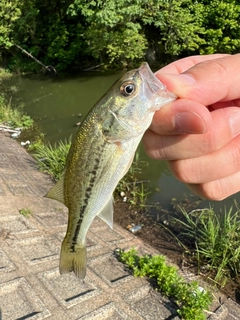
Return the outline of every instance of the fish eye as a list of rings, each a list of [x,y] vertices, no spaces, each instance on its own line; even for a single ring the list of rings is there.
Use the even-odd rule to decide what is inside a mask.
[[[120,93],[124,96],[131,96],[135,91],[135,85],[133,83],[127,82],[128,83],[124,83],[120,88]]]

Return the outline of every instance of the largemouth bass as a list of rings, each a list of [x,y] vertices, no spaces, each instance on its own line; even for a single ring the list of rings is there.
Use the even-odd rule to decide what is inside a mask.
[[[138,69],[130,71],[121,77],[93,107],[81,124],[71,145],[67,158],[63,176],[46,196],[64,203],[69,211],[67,232],[62,244],[59,269],[61,274],[73,271],[77,277],[83,279],[86,274],[87,257],[86,248],[86,234],[94,218],[98,216],[112,228],[113,224],[113,192],[119,181],[127,172],[132,162],[137,147],[144,133],[150,125],[155,111],[159,109],[164,105],[176,99],[175,95],[167,91],[165,87],[154,75],[145,61]]]

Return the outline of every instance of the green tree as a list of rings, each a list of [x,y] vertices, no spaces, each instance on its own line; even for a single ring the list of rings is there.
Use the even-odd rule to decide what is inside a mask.
[[[196,52],[205,42],[203,35],[204,35],[204,29],[201,25],[201,12],[199,9],[203,8],[195,1],[189,0],[170,0],[166,1],[160,0],[147,1],[146,9],[143,18],[143,23],[154,27],[155,31],[152,30],[156,39],[150,39],[159,45],[163,55],[175,56],[183,54],[189,54],[192,52]]]
[[[83,34],[83,30],[80,17],[71,17],[67,14],[67,10],[72,1],[73,0],[36,0],[37,7],[39,11],[37,25],[38,32],[37,33],[39,52],[39,57],[45,64],[54,66],[58,70],[66,70],[69,66],[77,64],[75,63],[80,60],[83,42],[81,36]]]
[[[83,36],[86,44],[85,54],[91,55],[96,59],[100,61],[108,60],[110,64],[123,63],[127,63],[136,59],[143,58],[147,45],[147,41],[140,22],[140,19],[144,11],[142,4],[148,2],[144,0],[121,0],[117,1],[113,0],[104,1],[100,0],[91,1],[87,0],[75,0],[73,4],[69,6],[68,14],[72,16],[76,16],[79,15],[84,17],[84,22],[87,27]]]
[[[18,0],[15,1],[1,0],[0,5],[0,22],[1,20],[0,29],[0,47],[1,51],[5,49],[10,49],[13,44],[12,38],[13,36],[14,25],[21,15],[21,11],[19,7],[20,5]]]
[[[31,54],[46,65],[53,65],[59,70],[65,69],[71,65],[74,65],[74,61],[80,60],[81,44],[80,34],[82,34],[81,22],[75,18],[69,17],[66,13],[68,7],[72,1],[70,0],[62,1],[64,0],[2,0],[0,4],[0,17],[2,17],[0,31],[0,53],[8,53],[8,64],[11,69],[23,71],[34,71],[39,69],[39,65],[20,50],[13,45],[16,44]]]
[[[205,54],[209,54],[217,52],[228,53],[234,53],[239,52],[240,46],[240,26],[239,22],[240,6],[239,1],[231,0],[227,1],[211,0],[201,0],[202,8],[202,12],[201,12],[203,20],[202,22],[205,30],[205,45],[201,46],[200,53]]]
[[[14,57],[15,63],[19,64],[22,60],[17,57],[18,49],[13,46],[16,44],[20,44],[24,47],[30,50],[29,45],[34,40],[34,36],[36,27],[36,19],[38,11],[35,7],[35,0],[23,0],[25,1],[17,0],[13,1],[5,0],[0,1],[0,17],[1,21],[0,32],[0,55],[7,54]],[[33,46],[31,48],[34,52],[35,47]]]
[[[106,60],[110,63],[129,62],[137,59],[143,59],[146,53],[146,49],[152,44],[160,54],[174,56],[187,52],[194,52],[198,50],[201,45],[205,43],[203,37],[204,29],[199,23],[197,6],[193,6],[192,0],[171,0],[167,1],[161,0],[107,0],[109,1],[95,0],[91,1],[85,0],[75,0],[68,10],[69,14],[73,16],[79,15],[83,16],[87,26],[84,38],[87,44],[85,53],[93,56],[102,60]]]
[[[20,69],[20,71],[31,71],[38,70],[38,65],[14,45],[18,45],[46,65],[52,65],[58,70],[65,70],[70,67],[85,68],[90,65],[102,62],[107,66],[123,66],[135,64],[146,58],[146,53],[155,52],[155,58],[164,63],[170,60],[191,54],[223,52],[230,53],[238,52],[240,48],[240,28],[239,24],[240,4],[237,0],[117,0],[1,0],[0,5],[0,55],[8,57],[8,66],[13,69]]]

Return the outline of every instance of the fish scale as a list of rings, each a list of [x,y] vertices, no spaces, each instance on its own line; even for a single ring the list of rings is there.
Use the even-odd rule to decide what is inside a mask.
[[[130,71],[120,78],[93,107],[80,126],[72,142],[67,158],[63,176],[54,187],[50,190],[46,196],[64,203],[68,208],[68,225],[66,235],[62,244],[60,258],[60,273],[74,272],[78,278],[84,279],[86,273],[87,262],[86,241],[87,232],[94,218],[98,216],[112,228],[113,222],[113,192],[121,178],[127,173],[141,138],[151,123],[154,113],[162,106],[176,99],[175,95],[169,92],[163,84],[154,76],[147,63],[143,63],[138,69]]]

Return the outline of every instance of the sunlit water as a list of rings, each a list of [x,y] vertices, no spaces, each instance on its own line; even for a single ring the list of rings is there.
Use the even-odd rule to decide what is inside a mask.
[[[76,132],[77,128],[76,123],[80,122],[94,104],[121,75],[121,72],[110,73],[96,72],[89,72],[71,76],[55,76],[54,78],[38,77],[34,76],[16,77],[9,79],[7,85],[16,86],[16,91],[12,97],[12,101],[13,105],[23,105],[24,109],[37,123],[45,134],[45,138],[52,143],[56,142],[60,139],[68,138]],[[181,199],[186,192],[191,200],[192,196],[187,187],[175,179],[169,171],[165,162],[148,159],[145,154],[142,146],[140,146],[140,152],[142,157],[148,160],[150,165],[144,169],[140,179],[151,181],[147,185],[151,193],[148,197],[148,202],[152,204],[158,202],[163,209],[171,209],[171,202],[172,198]],[[240,203],[240,195],[238,194],[220,202],[210,202],[216,208],[232,205],[234,197]],[[209,201],[202,201],[201,207],[209,206]],[[151,210],[154,215],[158,213],[156,209]]]

